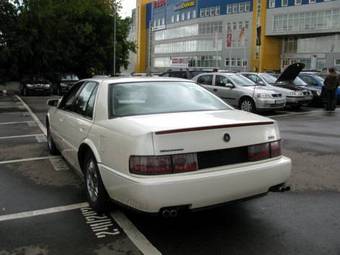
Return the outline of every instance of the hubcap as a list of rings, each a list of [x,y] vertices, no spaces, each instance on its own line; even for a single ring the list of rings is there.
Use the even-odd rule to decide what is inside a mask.
[[[87,175],[86,182],[87,188],[91,201],[95,202],[98,198],[98,176],[95,168],[95,164],[92,159],[91,161],[88,162],[86,171]]]
[[[250,101],[246,100],[247,101],[243,101],[241,105],[241,110],[248,111],[246,112],[251,112],[253,107],[252,108],[252,103]]]

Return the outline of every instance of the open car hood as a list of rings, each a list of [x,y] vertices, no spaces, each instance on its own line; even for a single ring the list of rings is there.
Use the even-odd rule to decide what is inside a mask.
[[[294,63],[286,68],[280,75],[277,80],[277,82],[293,81],[299,74],[304,68],[305,66],[305,64],[301,63]]]

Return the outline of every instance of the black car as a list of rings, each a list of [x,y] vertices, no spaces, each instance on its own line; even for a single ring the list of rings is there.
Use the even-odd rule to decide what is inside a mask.
[[[210,71],[196,70],[182,70],[176,71],[170,70],[160,74],[159,76],[162,77],[173,77],[177,78],[190,79],[190,80],[194,77],[202,73],[205,73]],[[212,72],[211,70],[210,72]]]
[[[51,95],[52,93],[52,86],[51,82],[46,79],[42,78],[34,78],[36,77],[29,79],[24,79],[20,84],[20,91],[21,95],[25,96],[34,95]]]
[[[56,93],[61,96],[62,95],[66,94],[70,89],[73,85],[75,83],[80,80],[79,79],[78,76],[74,74],[66,74],[62,76],[61,76],[60,80],[57,83],[56,89]]]

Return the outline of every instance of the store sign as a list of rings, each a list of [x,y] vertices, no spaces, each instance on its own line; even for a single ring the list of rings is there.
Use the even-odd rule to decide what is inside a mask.
[[[196,0],[192,0],[190,1],[184,1],[176,5],[175,10],[175,11],[184,9],[194,7],[196,4]]]
[[[170,60],[171,67],[186,68],[188,67],[188,60],[187,58],[177,57],[171,57]]]
[[[153,3],[153,7],[156,8],[160,8],[164,6],[166,6],[167,2],[167,0],[158,0],[154,2]]]

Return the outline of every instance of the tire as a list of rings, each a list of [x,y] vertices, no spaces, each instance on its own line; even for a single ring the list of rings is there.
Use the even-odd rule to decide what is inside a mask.
[[[87,153],[84,160],[83,165],[83,171],[85,175],[85,188],[88,201],[90,205],[93,209],[99,213],[103,213],[109,210],[110,203],[109,197],[103,184],[98,168],[97,162],[95,158],[92,153]]]
[[[59,155],[60,153],[56,146],[50,133],[50,129],[48,124],[47,127],[47,141],[48,147],[50,154],[55,155]]]
[[[254,101],[250,98],[244,98],[242,99],[241,100],[239,106],[240,109],[247,112],[256,112],[256,107]]]

